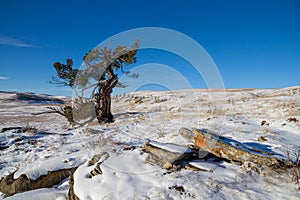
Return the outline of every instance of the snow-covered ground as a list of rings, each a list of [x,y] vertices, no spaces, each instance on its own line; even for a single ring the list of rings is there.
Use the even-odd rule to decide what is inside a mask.
[[[47,111],[46,107],[55,102],[30,102],[18,99],[14,93],[0,93],[0,129],[10,127],[26,127],[37,128],[39,131],[28,131],[24,133],[19,133],[14,130],[8,130],[0,134],[0,178],[16,170],[15,178],[24,173],[32,179],[57,169],[68,168],[80,165],[74,174],[74,192],[80,199],[299,199],[300,195],[290,177],[271,173],[264,175],[231,163],[194,160],[189,164],[207,169],[207,171],[193,171],[184,169],[170,173],[160,167],[144,163],[148,153],[142,153],[142,147],[148,140],[185,145],[191,144],[177,133],[181,127],[192,128],[205,128],[243,143],[249,147],[264,150],[284,157],[284,149],[297,150],[300,146],[300,121],[287,121],[291,118],[300,119],[300,86],[280,89],[243,89],[209,90],[202,89],[175,91],[141,91],[113,97],[112,108],[115,119],[115,123],[99,125],[95,121],[76,129],[68,129],[68,122],[62,117],[56,114],[30,115],[34,113]],[[67,180],[60,185],[52,188],[35,190],[14,195],[6,199],[66,199],[68,187]],[[101,165],[102,174],[88,178],[88,174],[95,166],[91,166],[87,163],[94,155],[103,152],[107,152],[109,156]],[[267,140],[263,142],[257,141],[261,135]]]

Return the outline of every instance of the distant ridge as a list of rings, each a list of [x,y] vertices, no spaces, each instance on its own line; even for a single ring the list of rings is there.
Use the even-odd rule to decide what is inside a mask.
[[[63,99],[47,94],[37,94],[30,92],[16,92],[4,91],[0,91],[1,97],[2,100],[6,101],[15,102],[17,101],[28,104],[64,104],[65,102],[63,97]]]
[[[51,104],[62,104],[66,103],[62,100],[54,97],[50,95],[41,94],[27,93],[16,93],[16,100],[23,101],[25,101],[29,103],[30,104],[46,104],[44,103]]]
[[[10,91],[4,91],[0,90],[0,93],[13,94],[18,92]]]

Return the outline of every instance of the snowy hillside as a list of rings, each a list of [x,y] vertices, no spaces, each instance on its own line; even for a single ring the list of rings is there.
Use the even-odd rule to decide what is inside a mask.
[[[60,115],[53,114],[33,115],[47,110],[47,106],[57,106],[57,103],[63,103],[57,98],[35,95],[20,99],[16,93],[0,93],[0,174],[0,178],[15,171],[14,179],[24,174],[30,179],[34,180],[50,171],[61,169],[77,168],[73,176],[74,182],[73,189],[75,194],[81,199],[300,199],[300,193],[288,174],[259,173],[246,167],[221,160],[205,159],[197,159],[190,161],[189,166],[204,169],[200,171],[185,169],[171,171],[145,161],[148,155],[143,149],[145,143],[153,140],[155,145],[172,152],[179,153],[185,153],[187,147],[192,144],[193,138],[188,139],[181,136],[177,131],[182,127],[208,129],[222,136],[236,140],[251,148],[262,150],[283,158],[287,149],[293,152],[300,148],[300,86],[280,89],[239,89],[213,90],[200,89],[176,91],[141,91],[117,96],[113,98],[112,109],[115,119],[114,123],[98,125],[96,121],[75,129],[70,128],[67,121]],[[16,194],[5,199],[66,199],[69,187],[67,178],[61,184],[46,188]],[[96,155],[101,155],[95,163],[89,162]],[[97,173],[90,173],[96,169]],[[64,101],[71,101],[65,98]]]

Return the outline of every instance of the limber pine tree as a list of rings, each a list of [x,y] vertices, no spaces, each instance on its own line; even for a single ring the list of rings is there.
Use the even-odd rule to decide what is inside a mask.
[[[113,116],[111,112],[111,94],[115,86],[124,87],[120,82],[119,84],[118,71],[132,78],[137,78],[138,74],[134,74],[129,71],[125,71],[124,67],[131,64],[135,63],[137,59],[136,55],[139,44],[138,38],[132,45],[131,47],[125,46],[116,46],[114,49],[106,47],[102,48],[97,47],[89,51],[83,58],[83,69],[73,69],[73,62],[70,58],[66,60],[66,64],[61,64],[60,62],[56,62],[52,65],[56,70],[57,76],[52,78],[51,83],[71,87],[76,94],[76,97],[73,101],[72,106],[67,106],[59,109],[51,107],[49,108],[55,112],[65,116],[71,124],[82,124],[82,118],[85,122],[92,121],[96,117],[99,123],[113,122]],[[88,92],[90,96],[86,96]],[[70,114],[70,108],[72,111]]]

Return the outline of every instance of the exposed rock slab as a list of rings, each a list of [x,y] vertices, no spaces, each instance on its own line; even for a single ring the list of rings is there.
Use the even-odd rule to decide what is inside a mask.
[[[169,143],[162,143],[154,141],[150,141],[145,144],[145,145],[143,150],[148,153],[150,155],[146,158],[145,162],[152,164],[157,165],[165,169],[169,169],[173,167],[177,167],[182,165],[184,161],[188,160],[195,156],[193,152],[188,147]]]
[[[24,174],[20,175],[17,179],[14,179],[14,176],[15,172],[12,173],[4,177],[0,180],[0,191],[6,195],[9,196],[17,193],[36,189],[50,187],[59,183],[63,180],[69,176],[75,171],[76,167],[75,168],[65,169],[63,169],[55,171],[48,172],[48,174],[40,177],[36,180],[31,180]]]
[[[270,167],[274,169],[278,168],[287,167],[290,165],[288,161],[275,156],[271,153],[256,149],[250,148],[243,144],[235,140],[221,136],[207,130],[193,129],[193,133],[196,135],[194,143],[195,147],[205,150],[213,154],[218,157],[229,160],[229,161],[236,162],[241,164],[245,162],[252,162],[260,166],[265,166]]]

